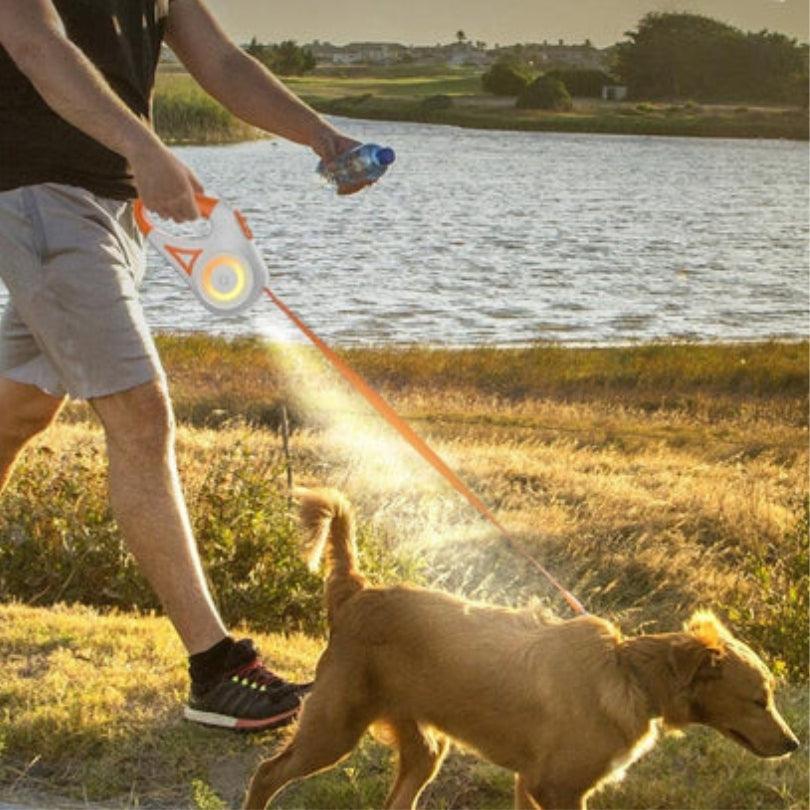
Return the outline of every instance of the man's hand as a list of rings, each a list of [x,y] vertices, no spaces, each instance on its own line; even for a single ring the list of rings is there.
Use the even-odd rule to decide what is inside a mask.
[[[178,159],[161,143],[155,139],[142,148],[136,149],[127,155],[133,170],[135,184],[140,197],[146,208],[162,217],[178,222],[193,220],[200,216],[195,199],[195,192],[203,192],[203,186],[193,172]]]
[[[340,133],[329,126],[325,125],[314,135],[311,147],[324,162],[328,166],[337,158],[352,149],[361,145],[361,143]]]
[[[328,170],[336,159],[348,151],[363,144],[340,133],[326,124],[314,137],[311,146],[323,161]],[[347,196],[358,192],[372,184],[366,180],[347,186],[338,187],[338,195]]]

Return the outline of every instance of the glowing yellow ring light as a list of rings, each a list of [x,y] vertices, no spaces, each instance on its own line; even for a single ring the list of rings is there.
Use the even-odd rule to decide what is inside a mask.
[[[245,266],[233,256],[219,256],[207,263],[203,269],[201,276],[201,284],[207,296],[221,304],[230,305],[241,296],[247,285]]]
[[[201,261],[192,274],[192,283],[196,294],[204,305],[214,313],[235,313],[251,305],[255,300],[260,291],[253,267],[241,257],[233,254],[218,254],[205,261]]]

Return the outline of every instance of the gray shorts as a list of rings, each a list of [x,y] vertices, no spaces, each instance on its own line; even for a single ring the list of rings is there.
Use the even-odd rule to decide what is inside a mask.
[[[0,376],[36,386],[50,395],[89,399],[117,393],[152,380],[164,380],[163,370],[139,302],[138,289],[145,269],[143,245],[128,202],[101,198],[81,188],[58,184],[42,184],[0,193],[0,277],[11,295],[0,320]]]

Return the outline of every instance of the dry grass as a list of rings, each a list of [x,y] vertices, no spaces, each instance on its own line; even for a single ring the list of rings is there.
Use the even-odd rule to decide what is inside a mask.
[[[629,625],[669,626],[697,604],[728,605],[748,584],[739,580],[740,567],[748,555],[785,544],[784,535],[797,521],[807,484],[807,343],[643,347],[609,350],[544,347],[522,350],[356,350],[345,353],[484,498],[530,551],[544,559],[597,610],[628,616]],[[294,416],[293,448],[296,477],[341,486],[398,549],[418,553],[430,580],[477,595],[516,600],[549,591],[503,550],[495,533],[308,350],[265,346],[256,341],[233,342],[164,336],[160,343],[181,421],[221,428],[181,433],[181,461],[192,501],[211,457],[239,443],[246,463],[269,469],[284,465],[274,425],[283,404]],[[241,418],[271,430],[239,428]],[[76,408],[69,418],[82,420],[84,412]]]
[[[156,131],[167,144],[221,144],[234,143],[266,136],[259,130],[239,120],[203,91],[188,74],[181,73],[161,73],[154,103],[153,118]]]
[[[0,734],[0,800],[37,808],[197,808],[209,810],[238,806],[253,767],[280,741],[278,735],[244,736],[184,724],[179,713],[186,686],[183,651],[166,619],[125,615],[100,615],[87,608],[35,608],[0,605],[0,705],[4,714]],[[666,739],[618,785],[593,799],[592,808],[780,808],[796,810],[807,806],[807,758],[800,753],[785,762],[762,762],[708,730],[694,729],[681,739]],[[284,792],[278,806],[290,808],[379,808],[392,775],[388,751],[366,739],[355,754],[337,768]],[[421,805],[434,808],[511,808],[511,777],[508,773],[468,756],[453,753]],[[256,636],[266,655],[284,676],[301,678],[310,672],[322,642],[301,636]],[[808,707],[806,689],[784,686],[776,700],[806,746]]]

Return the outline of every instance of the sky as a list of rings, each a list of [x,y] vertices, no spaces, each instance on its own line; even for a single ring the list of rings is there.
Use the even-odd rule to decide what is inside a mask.
[[[809,21],[808,0],[336,0],[208,0],[209,5],[228,32],[239,42],[247,41],[253,36],[265,42],[287,39],[309,42],[316,39],[341,44],[353,41],[382,41],[429,45],[453,41],[457,30],[462,29],[471,40],[483,40],[489,45],[563,39],[567,42],[581,42],[588,38],[600,48],[615,43],[648,11],[686,11],[705,14],[746,30],[771,29],[807,42]]]

